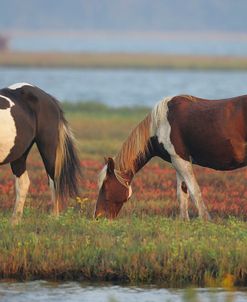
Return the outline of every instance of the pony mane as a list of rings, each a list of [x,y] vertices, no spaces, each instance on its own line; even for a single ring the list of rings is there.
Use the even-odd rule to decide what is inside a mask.
[[[149,149],[149,141],[150,137],[156,134],[156,131],[162,121],[166,115],[168,109],[167,104],[173,97],[167,97],[162,100],[155,105],[153,109],[133,130],[129,136],[123,144],[121,149],[117,155],[114,159],[115,163],[115,171],[122,172],[129,171],[135,174],[135,165],[136,159],[140,158],[144,158],[148,155]],[[98,176],[98,186],[100,189],[106,177],[107,169],[107,165],[105,165],[101,171]]]
[[[131,171],[134,175],[135,171],[135,165],[136,159],[141,157],[145,157],[148,150],[148,143],[150,136],[151,115],[148,114],[145,119],[140,122],[133,130],[129,136],[123,144],[121,149],[115,158],[116,169],[120,171]]]

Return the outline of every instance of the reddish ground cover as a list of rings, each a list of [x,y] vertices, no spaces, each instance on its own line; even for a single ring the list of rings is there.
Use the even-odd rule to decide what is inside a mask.
[[[155,161],[150,163],[143,169],[136,176],[133,182],[133,195],[131,201],[128,202],[124,208],[123,215],[132,213],[138,211],[144,214],[152,214],[174,216],[178,215],[178,205],[176,199],[176,182],[175,171],[167,164]],[[210,212],[213,217],[218,217],[238,216],[247,219],[247,170],[243,169],[232,172],[218,172],[208,169],[195,167],[195,172],[202,191],[205,202]],[[31,184],[26,204],[28,206],[42,209],[46,211],[50,206],[50,198],[46,175],[44,171],[42,162],[38,160],[32,159],[29,162],[29,172],[31,180]],[[81,202],[85,202],[84,207],[88,207],[88,213],[91,215],[97,195],[97,176],[103,164],[96,160],[89,159],[81,161],[83,176],[81,183]],[[0,176],[0,210],[11,209],[14,203],[14,185],[13,176],[8,166],[2,166]],[[198,214],[192,204],[189,211],[192,216]],[[71,201],[71,205],[76,205],[77,201]]]

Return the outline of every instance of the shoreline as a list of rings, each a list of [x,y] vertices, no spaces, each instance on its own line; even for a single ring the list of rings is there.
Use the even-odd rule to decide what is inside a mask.
[[[191,55],[175,55],[159,54],[137,53],[77,53],[49,52],[17,52],[5,51],[0,53],[0,67],[31,68],[80,68],[84,69],[91,68],[114,69],[180,69],[203,70],[247,70],[247,57],[227,56],[213,56]]]

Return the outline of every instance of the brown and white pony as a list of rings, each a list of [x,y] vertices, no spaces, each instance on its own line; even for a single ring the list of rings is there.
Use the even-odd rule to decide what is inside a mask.
[[[117,216],[122,206],[131,196],[131,182],[134,176],[152,157],[157,156],[171,163],[176,170],[177,180],[177,196],[180,206],[180,217],[189,221],[188,208],[188,200],[190,196],[199,211],[199,216],[205,220],[209,219],[209,214],[203,201],[201,192],[193,172],[192,163],[205,167],[223,171],[236,169],[247,165],[247,95],[224,100],[206,100],[195,97],[182,95],[173,97],[167,97],[158,103],[147,116],[132,132],[121,148],[115,159],[109,158],[99,177],[99,193],[95,211],[95,217],[102,216],[112,218]]]
[[[65,201],[69,196],[73,197],[77,195],[77,183],[80,172],[80,166],[74,145],[73,136],[57,100],[39,88],[26,83],[18,83],[0,90],[0,119],[1,123],[0,132],[0,165],[10,163],[12,171],[15,177],[16,200],[11,223],[15,224],[19,222],[22,216],[25,199],[30,183],[26,168],[26,160],[30,150],[35,142],[41,155],[48,176],[54,208],[54,214],[59,214],[59,202]]]

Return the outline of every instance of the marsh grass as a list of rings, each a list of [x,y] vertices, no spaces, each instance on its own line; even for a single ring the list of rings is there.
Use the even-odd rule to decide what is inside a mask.
[[[187,284],[230,287],[237,285],[246,285],[247,271],[247,226],[245,222],[234,219],[220,220],[215,223],[204,223],[196,219],[188,223],[160,216],[150,215],[141,218],[135,215],[124,217],[114,221],[102,220],[96,221],[88,218],[82,213],[70,207],[66,212],[56,219],[46,214],[42,214],[32,209],[26,209],[22,223],[16,227],[11,227],[8,221],[8,215],[0,215],[0,274],[2,278],[33,279],[41,278],[71,280],[104,280],[149,283],[155,282],[165,284],[169,286],[183,286]]]

